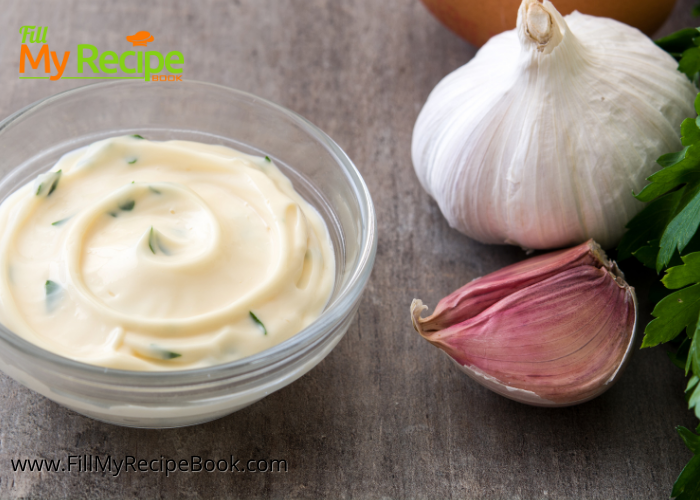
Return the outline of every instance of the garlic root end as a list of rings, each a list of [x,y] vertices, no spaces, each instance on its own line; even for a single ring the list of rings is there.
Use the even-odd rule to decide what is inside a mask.
[[[422,303],[421,299],[413,299],[410,309],[412,322],[414,329],[422,336],[424,336],[424,333],[421,327],[420,322],[422,312],[428,309],[428,307]]]
[[[543,46],[547,44],[552,37],[552,25],[553,23],[551,15],[538,3],[534,3],[527,9],[526,28],[528,34],[538,45]]]

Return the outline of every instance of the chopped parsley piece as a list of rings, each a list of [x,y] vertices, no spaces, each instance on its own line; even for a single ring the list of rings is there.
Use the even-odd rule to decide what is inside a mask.
[[[157,230],[152,226],[149,232],[149,236],[148,245],[153,254],[157,254],[156,248],[165,255],[170,255],[170,252],[167,247],[165,247],[161,241],[160,236]]]
[[[262,331],[264,335],[267,335],[267,330],[265,326],[259,318],[251,311],[249,311],[249,314],[252,319],[256,324]]]
[[[61,298],[63,294],[63,288],[57,283],[48,279],[45,283],[45,288],[46,306],[48,312],[52,312],[55,308],[58,302]]]
[[[151,344],[150,348],[159,358],[165,360],[169,360],[177,358],[182,356],[182,354],[168,350],[162,348],[154,344]]]
[[[41,196],[45,192],[47,192],[46,197],[50,196],[54,192],[57,187],[61,177],[63,171],[59,170],[55,172],[48,172],[42,176],[42,181],[38,184],[36,192],[36,196]]]
[[[134,208],[135,204],[135,200],[130,200],[128,201],[123,203],[119,205],[119,209],[123,211],[130,211]]]
[[[154,228],[151,226],[149,234],[149,239],[148,243],[149,247],[153,254],[156,254],[155,248],[156,244],[156,240],[155,242],[156,237]]]
[[[63,219],[55,221],[56,222],[51,223],[52,226],[58,226],[62,225],[70,219],[71,218],[70,216]]]

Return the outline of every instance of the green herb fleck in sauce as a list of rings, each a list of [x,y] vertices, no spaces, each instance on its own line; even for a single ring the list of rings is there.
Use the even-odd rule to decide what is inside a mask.
[[[57,187],[62,174],[62,170],[59,170],[55,172],[50,172],[44,175],[45,180],[40,183],[37,188],[36,196],[41,196],[48,186],[48,191],[46,197],[50,196],[54,192]]]
[[[132,158],[134,159],[127,160],[127,163],[131,165],[136,163],[137,162],[137,158]]]
[[[182,356],[182,354],[168,350],[162,348],[154,344],[151,344],[150,347],[153,352],[161,359],[165,360],[169,360],[177,358]]]
[[[55,308],[63,293],[62,287],[57,283],[48,279],[45,283],[46,305],[48,312],[52,312]]]
[[[171,253],[167,247],[165,247],[161,241],[158,231],[152,226],[149,233],[149,239],[148,243],[149,247],[153,254],[157,254],[156,249],[160,250],[161,254],[168,255]]]
[[[123,203],[119,205],[119,209],[123,211],[130,211],[134,208],[135,204],[135,200],[130,200],[128,201]]]
[[[251,311],[249,311],[249,314],[252,319],[256,324],[256,325],[260,327],[264,334],[265,335],[267,335],[267,330],[265,326],[259,318]]]
[[[58,226],[62,225],[68,221],[71,217],[70,216],[63,219],[55,221],[56,222],[51,223],[52,226]]]
[[[271,163],[271,158],[270,160],[269,156],[265,156],[265,159],[266,161]]]
[[[131,137],[138,139],[144,139],[144,137],[138,134],[132,134]]]
[[[155,242],[156,237],[154,228],[151,226],[149,234],[149,241],[148,243],[149,247],[153,254],[156,254],[155,248],[156,244],[156,240]]]
[[[135,201],[133,200],[129,200],[127,201],[122,203],[118,205],[119,210],[124,211],[132,211],[135,205]],[[118,210],[115,210],[107,212],[107,214],[113,217],[118,217]]]
[[[53,281],[49,280],[48,279],[45,283],[46,294],[47,296],[55,293],[61,290],[61,289],[60,285]]]

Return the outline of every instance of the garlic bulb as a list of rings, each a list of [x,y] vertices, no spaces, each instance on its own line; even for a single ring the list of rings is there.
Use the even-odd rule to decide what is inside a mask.
[[[683,119],[694,114],[692,103],[697,90],[676,68],[676,61],[638,30],[611,19],[593,17],[575,12],[563,18],[549,1],[523,0],[519,10],[516,29],[493,37],[469,63],[445,77],[431,93],[415,124],[412,146],[412,161],[423,188],[434,198],[451,226],[480,242],[516,244],[526,248],[541,249],[569,246],[593,238],[606,248],[616,245],[623,233],[625,224],[643,207],[630,193],[640,191],[649,175],[659,168],[654,161],[664,153],[682,148],[677,132]]]
[[[590,400],[605,391],[616,381],[632,351],[636,321],[636,299],[633,288],[629,287],[615,263],[609,260],[597,244],[592,240],[573,248],[531,258],[475,280],[441,300],[431,316],[421,319],[421,312],[428,308],[417,299],[410,305],[414,328],[427,340],[450,356],[462,370],[479,383],[504,396],[525,403],[541,406],[566,406]]]

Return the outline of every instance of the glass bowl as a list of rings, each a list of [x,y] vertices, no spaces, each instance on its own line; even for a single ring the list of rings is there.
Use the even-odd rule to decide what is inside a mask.
[[[190,81],[169,83],[117,81],[90,85],[55,95],[26,107],[0,123],[0,201],[41,172],[48,170],[64,153],[107,137],[137,133],[154,140],[181,139],[226,145],[253,154],[270,156],[292,181],[297,191],[319,211],[329,228],[336,258],[334,291],[322,315],[304,330],[274,347],[247,358],[202,369],[161,372],[141,372],[110,369],[77,362],[45,351],[0,326],[0,369],[16,381],[58,403],[89,417],[123,426],[161,428],[190,425],[212,420],[244,408],[301,377],[319,363],[338,343],[350,325],[374,263],[377,242],[375,213],[368,189],[353,163],[332,139],[301,116],[254,95],[216,85]]]

